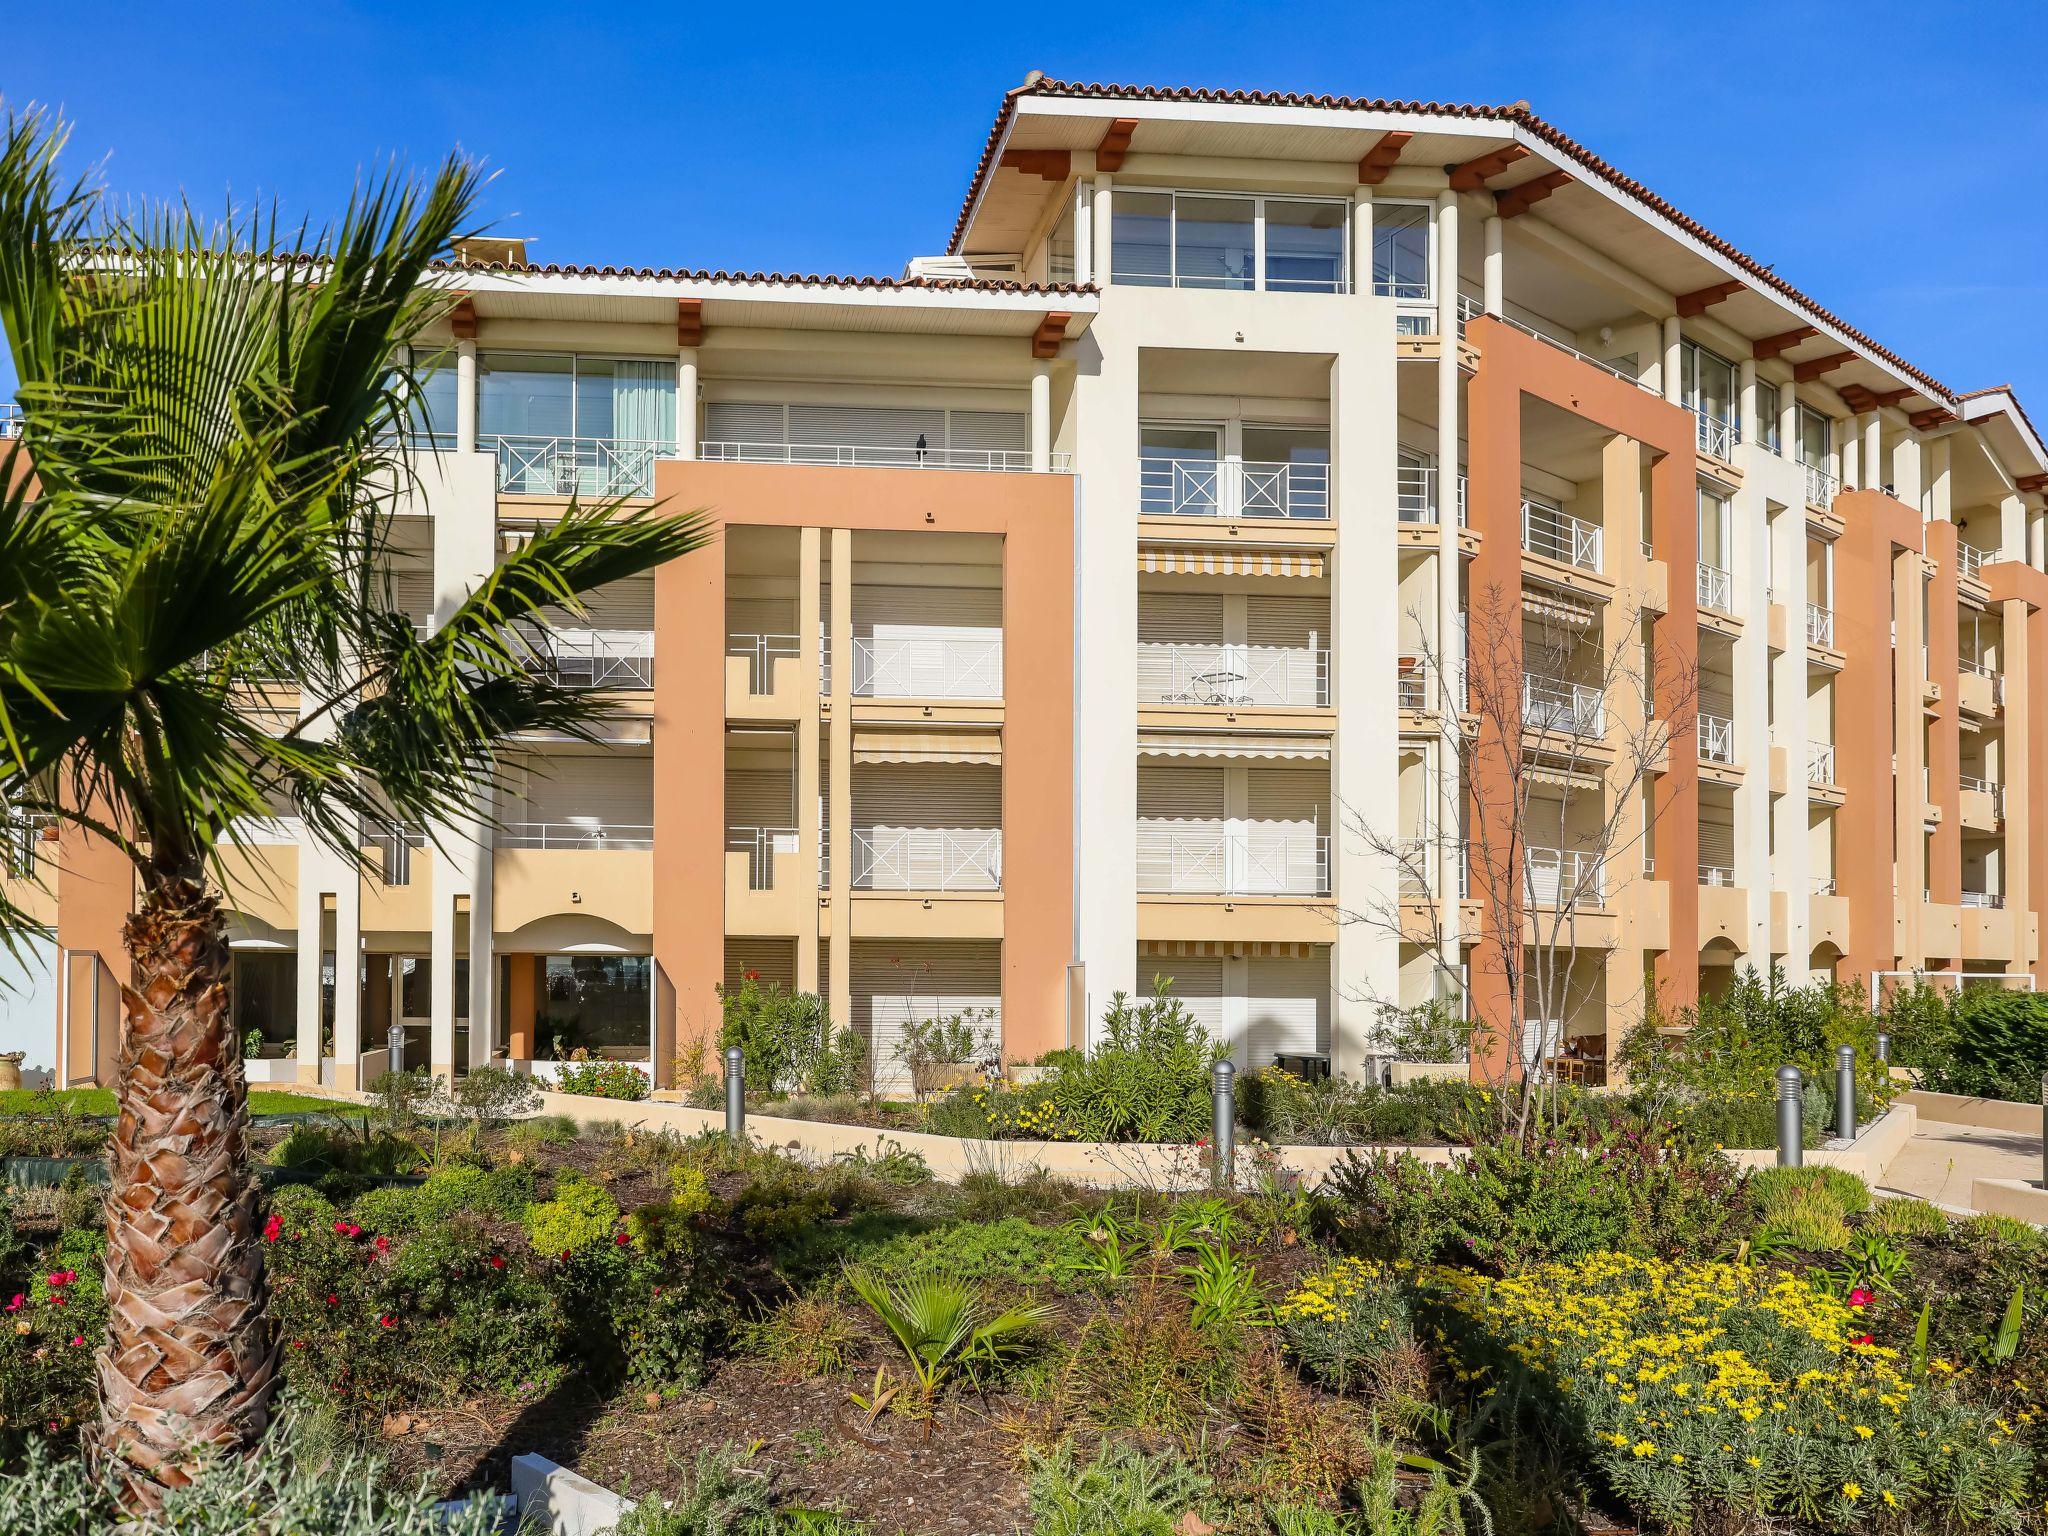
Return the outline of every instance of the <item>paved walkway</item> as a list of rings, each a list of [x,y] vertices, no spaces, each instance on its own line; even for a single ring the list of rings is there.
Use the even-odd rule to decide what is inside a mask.
[[[1915,1132],[1887,1169],[1880,1186],[1961,1210],[1969,1210],[1972,1181],[1980,1178],[2040,1181],[2042,1174],[2042,1137],[1921,1118]]]

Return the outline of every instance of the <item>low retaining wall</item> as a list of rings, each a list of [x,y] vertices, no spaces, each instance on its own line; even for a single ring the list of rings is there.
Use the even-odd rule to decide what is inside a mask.
[[[1874,1185],[1881,1183],[1887,1170],[1911,1138],[1918,1124],[1915,1107],[1904,1101],[1904,1096],[1848,1144],[1809,1150],[1802,1155],[1805,1166],[1833,1166],[1847,1171]],[[1730,1150],[1727,1154],[1738,1166],[1753,1169],[1776,1165],[1776,1152],[1771,1149]]]
[[[614,1527],[630,1506],[630,1501],[588,1479],[537,1454],[514,1456],[511,1466],[513,1497],[524,1530],[538,1530],[552,1536],[595,1536]]]
[[[2043,1109],[2041,1105],[1936,1092],[1916,1089],[1901,1096],[1901,1101],[1915,1108],[1921,1119],[1931,1122],[1963,1125],[2015,1134],[2039,1137],[2043,1130]]]

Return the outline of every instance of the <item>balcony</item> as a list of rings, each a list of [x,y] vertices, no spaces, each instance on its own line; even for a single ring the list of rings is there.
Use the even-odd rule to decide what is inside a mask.
[[[730,658],[744,658],[747,663],[748,693],[755,696],[768,696],[774,694],[776,662],[785,660],[794,661],[800,658],[800,637],[794,634],[778,634],[738,632],[728,634],[726,655]],[[820,694],[829,694],[829,674],[821,665]]]
[[[1830,508],[1839,490],[1838,478],[1821,467],[1810,464],[1803,464],[1806,501],[1811,505],[1824,509]]]
[[[1699,884],[1704,887],[1717,888],[1733,888],[1736,883],[1735,870],[1729,866],[1703,862],[1699,866]]]
[[[1434,524],[1439,522],[1438,473],[1434,465],[1403,460],[1397,467],[1396,503],[1398,522],[1406,524]],[[1456,487],[1458,524],[1462,527],[1468,524],[1467,501],[1468,476],[1460,472]]]
[[[1444,859],[1438,842],[1431,837],[1403,839],[1392,847],[1397,866],[1400,895],[1405,899],[1426,899],[1432,896],[1435,883],[1433,872]],[[1456,861],[1455,880],[1457,894],[1460,899],[1469,899],[1468,845],[1461,840],[1454,844]]]
[[[1033,468],[1031,451],[1010,449],[927,448],[849,444],[713,441],[699,445],[699,459],[709,461],[839,467],[872,467],[902,469],[934,469],[1010,473],[1031,472]],[[1071,473],[1072,454],[1056,451],[1048,456],[1050,473]]]
[[[1740,441],[1739,425],[1734,421],[1719,419],[1695,410],[1697,450],[1725,462],[1732,462],[1734,446]]]
[[[1981,797],[1982,804],[1974,807],[1966,798],[1961,807],[1964,823],[1995,823],[2004,819],[2005,811],[2004,784],[1977,776],[1960,773],[1958,783],[1960,795]]]
[[[501,494],[590,498],[652,496],[655,459],[673,455],[673,445],[661,441],[596,438],[521,436],[499,436],[481,440],[480,446],[496,455],[498,488]]]
[[[861,697],[996,700],[1003,696],[1003,642],[999,633],[983,637],[944,638],[856,636],[853,642],[852,694]]]
[[[1809,602],[1806,607],[1806,636],[1808,645],[1830,649],[1835,649],[1835,617],[1832,609]]]
[[[1696,723],[1698,755],[1702,762],[1730,766],[1735,762],[1733,721],[1726,718],[1703,713],[1698,715]]]
[[[571,816],[559,821],[512,821],[502,824],[494,838],[494,846],[507,849],[651,850],[653,846],[653,827],[648,824],[629,824],[610,822],[598,816]]]
[[[1961,577],[1981,581],[1982,568],[1988,563],[1993,563],[2001,557],[1998,550],[1987,550],[1969,543],[1959,541],[1957,547],[1958,570]]]
[[[875,828],[853,832],[853,889],[869,891],[964,892],[1001,889],[1002,832],[998,829]]]
[[[1324,648],[1144,643],[1138,648],[1138,685],[1140,701],[1159,704],[1233,707],[1315,708],[1329,705],[1329,652]]]
[[[1599,526],[1565,513],[1559,508],[1531,499],[1524,499],[1521,505],[1521,543],[1524,551],[1563,564],[1595,572],[1602,568],[1602,531]]]
[[[1836,783],[1835,746],[1831,743],[1808,742],[1807,781],[1810,785],[1832,785]]]
[[[1604,701],[1599,688],[1525,672],[1522,693],[1522,725],[1527,729],[1589,737],[1604,736]]]
[[[1726,614],[1733,614],[1732,575],[1727,571],[1704,562],[1696,562],[1696,601],[1698,606]]]
[[[1550,908],[1601,906],[1605,904],[1604,861],[1588,850],[1568,850],[1532,845],[1524,849],[1525,897],[1531,905]]]
[[[1960,894],[1960,905],[1965,908],[1988,909],[2002,909],[2005,904],[2004,894],[1982,891],[1962,890]]]
[[[645,690],[653,688],[653,632],[642,630],[596,630],[550,629],[539,645],[539,671],[559,687],[588,690]]]
[[[11,403],[0,403],[0,439],[18,438],[22,435],[24,419],[20,405]]]
[[[1315,897],[1329,895],[1329,836],[1293,827],[1235,830],[1139,824],[1137,836],[1138,890],[1145,893],[1289,896]]]
[[[426,849],[428,842],[424,825],[391,821],[364,824],[363,845],[375,855],[377,872],[381,883],[389,887],[408,887],[413,879],[415,856]]]
[[[1249,462],[1193,456],[1148,455],[1140,461],[1140,512],[1147,516],[1196,516],[1282,520],[1327,520],[1329,516],[1330,465],[1316,462]]]

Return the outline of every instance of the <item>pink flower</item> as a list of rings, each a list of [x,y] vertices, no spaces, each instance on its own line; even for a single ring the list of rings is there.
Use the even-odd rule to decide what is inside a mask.
[[[280,1238],[282,1231],[280,1218],[273,1213],[267,1220],[263,1229],[263,1238],[266,1243],[276,1243]]]
[[[1859,1308],[1869,1305],[1874,1299],[1870,1291],[1862,1287],[1858,1287],[1851,1290],[1847,1298],[1847,1305],[1852,1308]]]
[[[46,1282],[53,1289],[59,1289],[75,1281],[76,1273],[69,1270],[53,1272],[46,1276]]]
[[[25,1296],[21,1293],[15,1293],[4,1309],[8,1313],[19,1311],[25,1303]]]
[[[81,1347],[85,1342],[82,1337],[75,1335],[70,1341],[70,1347]]]
[[[330,1293],[326,1298],[326,1304],[331,1307],[337,1305],[339,1300],[338,1295]]]

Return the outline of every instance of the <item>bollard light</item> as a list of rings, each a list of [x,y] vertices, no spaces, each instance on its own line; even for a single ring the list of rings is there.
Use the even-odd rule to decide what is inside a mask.
[[[725,1092],[726,1132],[730,1140],[738,1144],[745,1140],[745,1094],[743,1049],[736,1044],[725,1051]]]
[[[393,1022],[389,1028],[387,1039],[388,1069],[393,1072],[404,1072],[405,1029],[401,1023]]]
[[[1845,1141],[1853,1141],[1856,1134],[1856,1087],[1855,1080],[1856,1058],[1853,1046],[1845,1045],[1838,1048],[1836,1083],[1837,1107],[1836,1119],[1838,1135]]]
[[[1888,1067],[1890,1062],[1890,1037],[1887,1032],[1879,1030],[1875,1038],[1876,1059],[1880,1064]]]
[[[1226,1059],[1217,1062],[1212,1070],[1213,1095],[1212,1148],[1213,1179],[1216,1185],[1225,1189],[1234,1187],[1234,1132],[1235,1128],[1234,1079],[1235,1068],[1232,1062]]]
[[[1798,1066],[1786,1065],[1779,1068],[1776,1075],[1777,1095],[1778,1167],[1798,1167],[1803,1165],[1803,1078]]]

